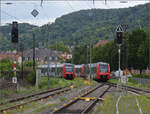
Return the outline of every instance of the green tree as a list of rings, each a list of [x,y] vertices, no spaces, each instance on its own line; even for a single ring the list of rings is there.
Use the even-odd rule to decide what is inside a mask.
[[[61,42],[57,42],[57,51],[61,51],[65,52],[70,53],[70,51],[68,47],[63,44],[65,43]],[[56,50],[56,42],[54,43],[51,45],[50,44],[50,49],[55,50]]]
[[[33,67],[33,60],[28,60],[24,61],[24,69],[26,70],[30,70],[31,71]],[[37,66],[37,63],[35,63],[35,66]]]
[[[145,31],[141,29],[137,29],[133,31],[132,32],[129,36],[128,43],[129,47],[128,45],[128,63],[130,68],[133,67],[134,69],[138,68],[142,68],[140,66],[139,59],[137,55],[138,50],[140,45],[141,45],[143,41],[145,41],[147,36]]]
[[[12,71],[13,69],[13,61],[10,59],[2,59],[1,61],[0,59],[1,71]]]
[[[149,44],[150,37],[148,36],[147,36],[146,40],[141,43],[137,51],[137,55],[140,69],[147,69],[145,68],[149,67],[149,56],[150,42]]]

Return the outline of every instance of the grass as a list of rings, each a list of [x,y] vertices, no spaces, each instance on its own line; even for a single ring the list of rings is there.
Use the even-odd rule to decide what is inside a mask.
[[[3,97],[0,101],[1,102],[5,102],[6,98],[10,97],[15,98],[19,96],[24,95],[30,94],[35,92],[42,91],[48,89],[48,81],[47,77],[42,77],[40,83],[40,89],[35,88],[34,86],[30,86],[26,87],[21,90],[19,90],[16,94],[16,91],[12,90],[3,90],[2,89],[1,94],[6,97]],[[50,88],[55,88],[62,87],[70,85],[72,85],[76,87],[79,87],[84,86],[90,83],[91,86],[96,85],[96,82],[94,81],[86,81],[82,78],[76,78],[73,80],[68,80],[61,78],[50,78]],[[4,103],[6,104],[2,105],[3,107],[6,106],[10,106],[14,104],[10,103],[12,104],[8,103]],[[59,100],[64,101],[65,101],[65,98],[62,98]],[[1,105],[0,107],[2,108]]]
[[[61,78],[50,78],[50,88],[54,88],[66,86],[71,85],[75,85],[73,86],[80,87],[86,85],[84,82],[86,81],[82,78],[76,78],[73,80],[68,80]],[[47,90],[48,86],[48,81],[47,77],[42,77],[40,82],[40,86],[38,87],[42,88],[46,88]],[[97,83],[95,81],[91,81],[91,85],[95,85]]]
[[[100,114],[116,114],[115,106],[117,98],[118,97],[114,97],[111,95],[107,95],[103,103],[99,104],[99,105],[95,110],[93,113],[94,114],[98,112]]]
[[[136,102],[136,98],[138,99],[139,103],[139,105],[143,113],[144,114],[149,114],[150,105],[150,101],[147,97],[143,96],[138,96],[130,94],[125,94],[124,96],[123,94],[120,100],[118,105],[119,107],[119,113],[122,114],[140,114],[139,109]],[[118,98],[119,97],[114,94],[108,94],[105,99],[103,103],[99,104],[93,113],[96,114],[94,113],[103,114],[116,114],[116,105]]]
[[[139,101],[139,105],[140,104],[143,114],[149,114],[150,112],[150,100],[145,96],[139,96],[137,97]]]
[[[49,104],[45,106],[43,106],[34,111],[32,114],[36,114],[37,112],[41,112],[42,110],[47,109],[53,106],[57,106],[57,104],[55,103],[51,103],[53,104]]]
[[[134,79],[130,78],[129,79],[127,83],[128,86],[131,86],[143,89],[150,89],[150,83],[149,83],[145,85],[144,85],[137,83],[136,82]],[[109,81],[109,82],[117,84],[118,82],[118,80],[116,79],[112,79],[110,80]]]
[[[13,91],[11,90],[1,90],[1,94],[4,96],[7,96],[13,93]]]
[[[63,102],[67,100],[67,98],[63,96],[59,98],[61,102]]]
[[[5,100],[7,98],[12,98],[10,97],[14,98],[20,95],[24,95],[33,93],[38,91],[42,91],[48,89],[48,81],[47,77],[42,77],[40,83],[39,87],[41,88],[38,89],[34,86],[27,86],[23,88],[20,88],[16,93],[16,90],[1,90],[0,93],[1,93],[3,97],[2,97],[0,102]],[[50,88],[55,88],[62,87],[70,85],[74,85],[74,86],[78,87],[86,85],[84,82],[86,81],[82,78],[76,78],[73,80],[68,80],[61,78],[50,78]],[[96,83],[95,81],[91,81],[91,85],[95,85]]]
[[[123,95],[121,99],[120,100],[119,105],[118,103],[119,108],[119,112],[122,114],[127,114],[134,113],[139,114],[139,110],[137,106],[135,97],[137,97],[135,95],[127,94],[124,96]]]

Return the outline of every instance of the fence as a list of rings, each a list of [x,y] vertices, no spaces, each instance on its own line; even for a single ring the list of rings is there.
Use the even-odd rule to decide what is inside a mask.
[[[141,78],[137,78],[133,77],[133,78],[137,83],[145,85],[149,83],[150,83],[150,79]]]

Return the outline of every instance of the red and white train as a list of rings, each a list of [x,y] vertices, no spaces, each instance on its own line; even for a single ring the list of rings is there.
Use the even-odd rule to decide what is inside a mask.
[[[58,64],[57,67],[54,63],[52,66],[52,64],[48,66],[49,65],[39,65],[39,67],[41,70],[42,68],[41,73],[43,76],[47,76],[48,72],[48,67],[50,70],[49,69],[50,73],[50,76],[54,76],[61,77],[67,79],[74,79],[75,77],[76,76],[86,78],[89,76],[93,79],[99,80],[106,81],[110,79],[110,65],[107,63],[102,62],[98,62],[98,63],[87,64],[79,65],[69,64],[71,63]]]
[[[75,65],[75,71],[78,76],[82,77],[87,78],[87,76],[91,76],[92,80],[93,79],[99,80],[106,81],[110,79],[110,65],[107,63],[101,62],[97,62],[99,63],[94,63],[86,65]]]
[[[38,68],[41,69],[41,76],[48,76],[48,72],[50,76],[55,76],[59,78],[61,77],[67,79],[74,79],[75,77],[75,65],[73,64],[67,63],[63,63],[65,64],[59,64],[55,65],[57,64],[43,65],[39,65]]]
[[[62,71],[62,77],[66,79],[74,79],[75,77],[75,65],[74,64],[66,63],[67,64],[63,64]]]

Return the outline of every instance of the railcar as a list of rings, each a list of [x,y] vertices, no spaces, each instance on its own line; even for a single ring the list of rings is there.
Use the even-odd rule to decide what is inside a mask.
[[[85,73],[85,65],[83,64],[81,65],[75,65],[75,72],[76,76],[81,77],[83,77],[84,79]]]
[[[61,78],[70,79],[74,79],[75,77],[75,68],[74,64],[66,63],[62,64],[59,64],[55,65],[57,64],[44,65],[40,65],[37,67],[41,69],[41,76],[48,76],[48,74],[51,76],[56,76],[58,78],[63,77]]]
[[[91,72],[92,78],[97,80],[106,81],[110,79],[110,65],[107,63],[101,62],[97,62],[99,63],[92,64],[91,67]]]
[[[63,70],[62,76],[63,78],[68,79],[74,79],[75,77],[75,65],[74,64],[66,63],[64,64],[62,70],[63,68],[62,72]]]
[[[75,65],[75,71],[76,77],[81,77],[81,69],[82,65]]]

